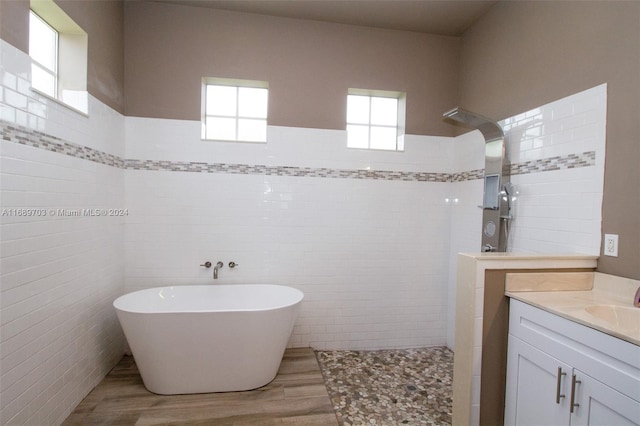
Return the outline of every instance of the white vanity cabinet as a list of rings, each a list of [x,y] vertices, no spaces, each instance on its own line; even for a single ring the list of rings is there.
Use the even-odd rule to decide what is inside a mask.
[[[625,425],[640,425],[640,347],[630,343],[516,300],[511,299],[510,310],[505,409],[505,425],[604,425],[608,426]]]

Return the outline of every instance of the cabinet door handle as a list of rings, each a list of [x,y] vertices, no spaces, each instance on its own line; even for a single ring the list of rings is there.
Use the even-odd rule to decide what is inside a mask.
[[[572,376],[571,392],[570,407],[570,413],[574,413],[574,408],[576,408],[580,406],[580,404],[575,402],[575,392],[576,384],[582,383],[581,382],[581,381],[576,379],[576,375],[574,373]]]
[[[558,366],[557,377],[556,398],[556,403],[560,405],[560,400],[561,398],[565,398],[565,394],[561,394],[561,384],[562,376],[566,376],[566,372],[562,372],[562,368]]]

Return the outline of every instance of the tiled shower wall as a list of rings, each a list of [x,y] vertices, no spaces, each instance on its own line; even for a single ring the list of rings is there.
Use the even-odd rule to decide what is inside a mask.
[[[213,284],[212,271],[198,266],[205,261],[225,261],[218,283],[266,282],[292,285],[305,291],[305,300],[290,346],[361,349],[452,344],[452,321],[447,318],[455,281],[454,253],[478,250],[482,192],[483,142],[477,131],[454,139],[407,135],[404,153],[347,150],[343,131],[269,127],[269,144],[239,144],[201,141],[199,122],[122,117],[91,97],[90,118],[77,114],[29,91],[29,57],[0,41],[2,59],[0,103],[2,137],[2,209],[45,209],[44,216],[3,215],[1,223],[2,263],[0,338],[1,423],[58,423],[122,354],[123,340],[110,303],[119,293],[152,286],[200,283]],[[599,253],[606,86],[600,86],[506,121],[515,174],[512,179],[520,191],[511,245],[518,251]],[[72,216],[76,210],[126,209],[126,216]],[[240,265],[231,271],[226,264],[232,260]]]
[[[122,208],[124,200],[124,169],[78,158],[89,152],[107,152],[120,157],[124,151],[124,118],[91,97],[90,119],[30,91],[30,62],[28,56],[0,40],[0,112],[2,137],[0,141],[0,181],[2,214],[0,218],[1,269],[0,308],[0,425],[23,424],[45,425],[59,424],[121,357],[124,340],[111,304],[115,297],[123,292],[124,257],[122,252],[124,217],[85,216],[83,210],[94,213],[102,209]]]
[[[604,166],[606,139],[607,85],[603,84],[506,119],[499,123],[504,129],[508,155],[511,163],[511,180],[518,192],[514,207],[515,219],[509,232],[509,251],[525,253],[580,253],[596,255],[600,254]],[[454,335],[456,268],[455,261],[457,252],[478,252],[481,244],[481,210],[483,186],[482,179],[455,183],[452,192],[451,235],[448,282],[447,346],[454,348]],[[472,170],[484,167],[484,140],[478,130],[456,137],[453,168],[457,171]]]
[[[476,252],[480,250],[481,243],[482,213],[478,206],[482,204],[483,192],[483,179],[477,178],[453,183],[449,194],[450,214],[450,249],[448,254],[447,295],[447,347],[454,348],[456,275],[457,271],[457,253],[464,252]],[[480,131],[472,131],[455,138],[454,151],[454,170],[463,171],[484,170],[484,155],[485,141]]]
[[[516,207],[516,216],[511,233],[511,246],[513,251],[536,253],[560,253],[575,252],[596,255],[600,253],[602,207],[606,134],[607,85],[603,84],[504,120],[501,124],[504,128],[513,167],[511,180],[519,191]]]

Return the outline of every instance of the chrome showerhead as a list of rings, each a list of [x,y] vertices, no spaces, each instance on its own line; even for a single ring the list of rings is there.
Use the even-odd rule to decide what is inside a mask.
[[[485,142],[489,142],[494,140],[503,138],[504,134],[501,127],[495,122],[485,117],[458,107],[444,113],[442,117],[463,124],[471,128],[480,130],[485,138]]]

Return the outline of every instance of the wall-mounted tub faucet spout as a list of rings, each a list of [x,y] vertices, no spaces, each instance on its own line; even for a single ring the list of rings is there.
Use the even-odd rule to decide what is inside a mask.
[[[224,266],[223,262],[219,261],[218,261],[214,267],[213,274],[213,279],[218,279],[218,270]]]

